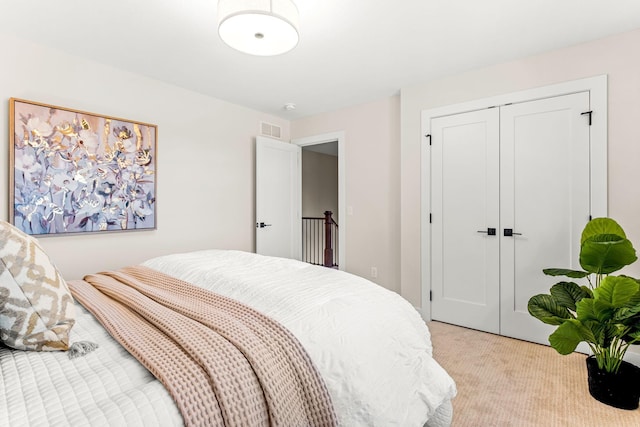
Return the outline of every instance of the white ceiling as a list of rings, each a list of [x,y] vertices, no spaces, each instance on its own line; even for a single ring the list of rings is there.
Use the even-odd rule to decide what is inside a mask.
[[[3,0],[0,9],[0,30],[84,57],[291,120],[397,94],[401,88],[445,76],[599,38],[640,27],[640,0],[294,0],[300,12],[300,43],[293,51],[276,57],[254,57],[232,50],[218,38],[216,28],[216,0]],[[284,103],[296,103],[297,110],[285,111]]]

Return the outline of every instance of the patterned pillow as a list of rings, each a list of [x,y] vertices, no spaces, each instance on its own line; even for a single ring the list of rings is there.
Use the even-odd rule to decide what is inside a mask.
[[[22,350],[50,351],[55,350],[67,350],[69,346],[69,332],[75,321],[73,299],[65,281],[34,237],[28,235],[6,222],[0,220],[0,340],[7,346]]]

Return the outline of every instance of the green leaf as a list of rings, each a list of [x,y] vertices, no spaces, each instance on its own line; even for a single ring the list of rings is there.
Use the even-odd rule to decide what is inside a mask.
[[[620,277],[625,277],[631,279],[635,281],[640,285],[640,279],[639,279],[629,276],[622,274],[618,275]]]
[[[543,269],[543,273],[550,276],[565,276],[571,278],[582,278],[587,276],[591,273],[583,271],[567,269],[557,268],[546,268],[548,269]]]
[[[584,336],[584,341],[603,347],[607,347],[610,340],[608,333],[609,328],[604,324],[596,320],[586,321],[582,322],[583,329],[582,329]]]
[[[600,234],[611,234],[620,236],[622,239],[626,239],[626,234],[622,228],[615,220],[605,217],[600,218],[594,218],[586,224],[581,236],[581,246],[587,239]]]
[[[630,321],[633,321],[634,316],[638,315],[638,312],[626,307],[623,307],[616,310],[613,316],[613,321],[617,322],[621,322],[626,324]]]
[[[577,284],[573,282],[560,282],[551,287],[550,292],[559,306],[565,307],[572,311],[576,311],[576,303],[585,298],[592,296]]]
[[[613,321],[615,313],[615,308],[609,303],[605,301],[598,299],[594,299],[593,309],[597,320],[603,324],[607,324]]]
[[[599,321],[598,317],[594,308],[595,300],[591,298],[584,298],[576,304],[576,316],[578,320],[582,322],[593,321]]]
[[[627,308],[636,313],[640,313],[640,291],[639,291],[632,297],[631,298],[625,306]]]
[[[628,334],[629,337],[634,340],[640,341],[640,330],[636,330]]]
[[[600,286],[593,291],[594,295],[594,299],[604,301],[611,305],[612,307],[617,308],[623,307],[635,298],[640,289],[640,285],[634,280],[628,277],[616,276],[608,276],[601,281]]]
[[[549,341],[552,347],[559,353],[565,355],[572,353],[580,342],[584,340],[584,337],[582,331],[583,328],[579,321],[572,319],[561,324],[556,330],[556,331],[549,336]]]
[[[552,325],[560,325],[568,319],[573,318],[572,314],[568,310],[567,308],[560,305],[553,296],[545,294],[539,294],[530,298],[528,304],[528,310],[530,314],[545,323]]]
[[[591,273],[602,274],[609,274],[618,270],[625,266],[637,261],[636,253],[630,241],[617,235],[611,234],[598,234],[587,239],[582,243],[580,254],[580,263],[583,269]]]
[[[632,322],[638,321],[636,322],[640,323],[640,290],[622,307],[617,310],[614,316],[614,320],[623,322],[628,325],[630,320]]]

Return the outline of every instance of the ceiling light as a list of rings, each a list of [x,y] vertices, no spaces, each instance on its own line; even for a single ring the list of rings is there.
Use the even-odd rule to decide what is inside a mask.
[[[291,0],[218,0],[218,31],[221,38],[226,44],[235,49],[245,53],[261,56],[269,56],[282,54],[294,48],[297,44],[299,39],[298,30],[298,9]]]

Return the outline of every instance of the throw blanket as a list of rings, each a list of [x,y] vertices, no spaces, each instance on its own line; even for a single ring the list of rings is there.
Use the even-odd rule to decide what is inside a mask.
[[[294,336],[278,323],[243,304],[145,267],[135,266],[116,271],[92,275],[68,283],[74,297],[88,309],[119,342],[162,382],[174,399],[187,425],[248,426],[335,426],[337,422],[325,384],[303,348]]]

